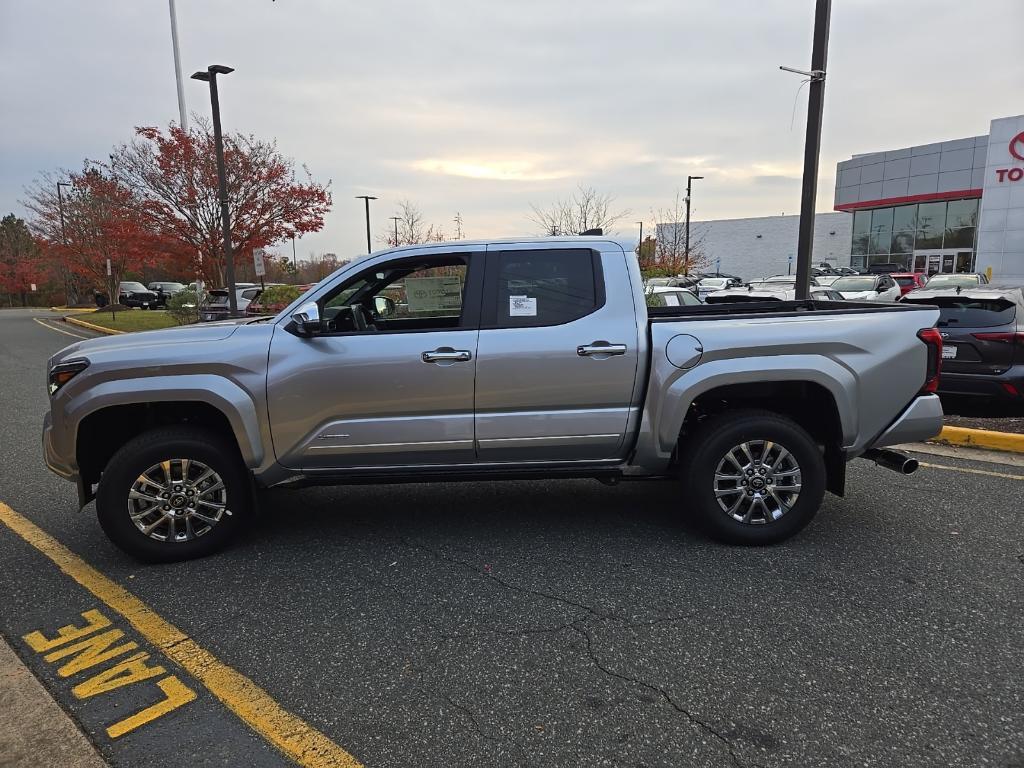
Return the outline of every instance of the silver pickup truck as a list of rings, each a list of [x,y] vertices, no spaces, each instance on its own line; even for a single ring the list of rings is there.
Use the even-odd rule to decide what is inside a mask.
[[[921,306],[797,301],[649,308],[632,244],[596,237],[428,244],[379,252],[344,266],[275,317],[123,335],[74,343],[50,359],[47,373],[51,402],[42,433],[47,465],[77,484],[82,507],[95,497],[99,522],[115,544],[138,558],[153,561],[189,558],[214,552],[250,521],[260,488],[314,484],[590,477],[611,484],[628,479],[677,478],[679,512],[700,517],[711,534],[730,542],[764,545],[791,537],[815,516],[826,490],[842,495],[847,461],[865,456],[891,468],[912,472],[915,462],[882,447],[931,437],[940,431],[942,413],[936,390],[941,354],[937,309]]]

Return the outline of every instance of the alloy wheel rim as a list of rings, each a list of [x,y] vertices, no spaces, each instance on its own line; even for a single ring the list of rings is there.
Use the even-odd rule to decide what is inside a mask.
[[[739,444],[727,451],[716,467],[714,479],[714,494],[721,511],[731,519],[742,524],[765,525],[776,522],[792,509],[798,500],[802,484],[801,468],[792,453],[781,444],[767,440],[751,440]]]
[[[226,516],[232,515],[227,506],[227,491],[223,480],[217,472],[202,462],[193,459],[178,458],[165,460],[153,465],[139,475],[130,488],[127,502],[129,516],[138,530],[148,537],[158,541],[175,543],[190,541],[208,533]]]

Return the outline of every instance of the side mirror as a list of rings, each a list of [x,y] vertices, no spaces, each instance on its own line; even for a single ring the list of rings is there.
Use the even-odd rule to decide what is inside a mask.
[[[306,336],[310,336],[320,331],[321,327],[321,323],[319,307],[315,300],[304,304],[295,312],[291,316],[292,321],[294,322],[300,335]]]
[[[396,308],[395,302],[391,298],[384,296],[377,296],[374,298],[375,306],[375,311],[378,317],[383,318],[389,317],[395,314]]]

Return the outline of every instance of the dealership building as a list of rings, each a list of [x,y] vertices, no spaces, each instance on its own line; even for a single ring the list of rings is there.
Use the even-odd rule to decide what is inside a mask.
[[[850,215],[849,264],[860,268],[880,263],[898,263],[908,270],[936,273],[991,271],[994,283],[1003,278],[1024,281],[1024,115],[991,120],[989,133],[985,135],[857,155],[837,165],[834,209]]]

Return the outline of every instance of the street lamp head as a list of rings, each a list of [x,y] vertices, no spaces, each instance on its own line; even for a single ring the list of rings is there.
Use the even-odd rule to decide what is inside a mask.
[[[355,199],[373,200],[377,200],[378,198],[374,196],[364,195],[358,195],[360,196],[355,196]]]
[[[191,75],[190,79],[208,82],[210,79],[210,74],[206,71],[197,71]]]
[[[232,68],[224,65],[215,64],[208,67],[208,72],[214,74],[221,74],[225,75],[231,73],[236,70]]]
[[[687,178],[690,180],[695,180],[704,179],[704,177],[702,176],[688,176]]]

